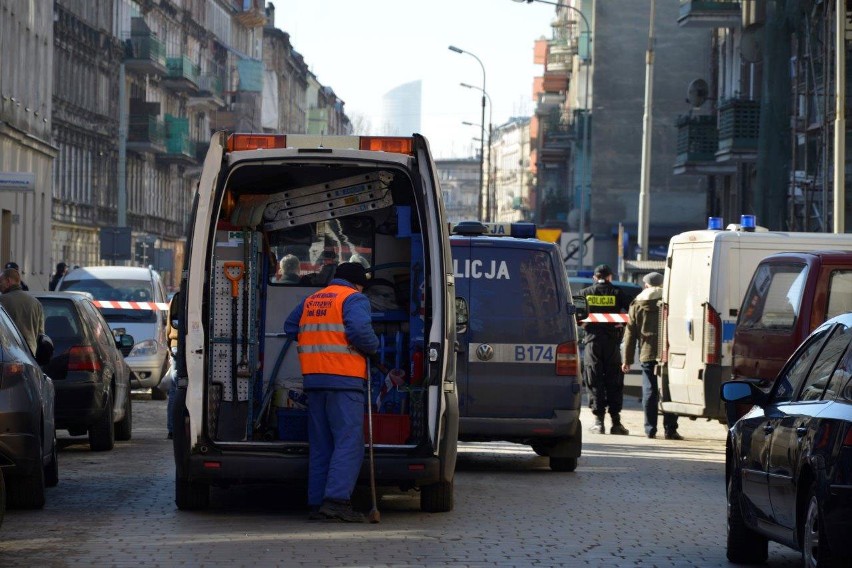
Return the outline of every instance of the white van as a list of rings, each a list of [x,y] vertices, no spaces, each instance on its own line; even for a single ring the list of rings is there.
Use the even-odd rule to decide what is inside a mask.
[[[207,507],[210,485],[276,481],[297,487],[306,485],[308,468],[307,411],[296,347],[283,332],[283,323],[295,305],[330,282],[338,262],[357,261],[367,266],[373,280],[363,290],[371,301],[373,326],[381,342],[379,361],[371,370],[372,397],[383,396],[373,413],[377,485],[419,490],[423,511],[449,511],[452,507],[459,413],[455,382],[456,319],[454,281],[447,225],[435,167],[424,137],[382,137],[232,134],[217,133],[211,141],[194,203],[179,301],[177,370],[178,392],[175,402],[176,505],[182,510]],[[382,389],[387,368],[396,380],[385,393]],[[365,459],[359,481],[369,481],[369,462]]]
[[[740,225],[729,225],[728,230],[699,230],[682,233],[672,238],[668,249],[664,279],[661,319],[662,333],[660,360],[663,391],[662,410],[680,415],[725,420],[725,407],[719,396],[721,384],[731,379],[733,338],[739,309],[755,269],[761,260],[770,254],[786,251],[804,251],[820,249],[852,249],[852,234],[772,232],[762,228],[753,231],[743,230]]]
[[[131,376],[131,388],[151,389],[152,398],[164,400],[166,395],[157,387],[168,367],[167,316],[168,305],[164,286],[158,273],[151,268],[119,266],[76,267],[65,274],[57,287],[57,291],[89,293],[112,330],[128,334],[134,338],[133,348],[121,349],[127,363],[133,372]]]

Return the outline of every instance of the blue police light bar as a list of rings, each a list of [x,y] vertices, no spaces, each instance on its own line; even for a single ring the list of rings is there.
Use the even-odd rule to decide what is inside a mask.
[[[756,219],[755,215],[741,215],[741,230],[751,232],[755,231],[756,225]]]
[[[536,225],[533,223],[511,223],[511,236],[517,238],[536,238]]]
[[[451,229],[452,233],[469,236],[475,236],[479,235],[508,237],[519,238],[536,238],[536,225],[532,223],[521,222],[517,223],[483,223],[476,221],[464,221],[459,223]]]
[[[709,217],[708,220],[707,230],[722,230],[724,225],[724,221],[722,217]]]

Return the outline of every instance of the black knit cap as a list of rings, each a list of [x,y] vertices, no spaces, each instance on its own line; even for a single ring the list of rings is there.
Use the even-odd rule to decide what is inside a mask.
[[[14,262],[7,262],[4,267],[6,269],[11,269],[20,270],[18,264]]]
[[[608,265],[604,264],[599,264],[594,270],[594,277],[605,278],[613,274],[611,269]]]
[[[356,285],[366,286],[368,280],[365,269],[361,263],[357,262],[346,262],[338,265],[335,272],[334,278],[342,279]]]

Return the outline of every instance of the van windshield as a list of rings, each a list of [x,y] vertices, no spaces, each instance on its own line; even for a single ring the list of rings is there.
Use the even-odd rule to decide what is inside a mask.
[[[745,296],[737,326],[742,329],[792,330],[799,314],[807,272],[807,266],[803,264],[789,264],[787,265],[760,265],[756,271],[748,291]]]
[[[140,302],[155,302],[152,286],[150,282],[142,280],[108,279],[98,279],[94,278],[71,280],[65,279],[61,282],[60,291],[77,291],[90,293],[94,300]],[[145,309],[123,309],[99,308],[108,322],[128,321],[149,323],[156,322],[156,311]]]

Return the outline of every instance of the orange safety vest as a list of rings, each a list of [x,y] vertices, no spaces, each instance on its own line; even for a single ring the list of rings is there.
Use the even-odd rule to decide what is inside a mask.
[[[309,296],[305,301],[299,324],[298,351],[302,374],[326,374],[350,376],[366,379],[366,358],[349,345],[346,337],[343,316],[343,305],[345,300],[357,291],[347,286],[331,285]]]

